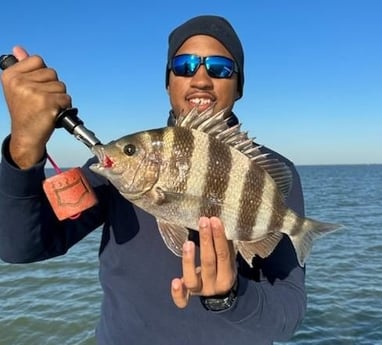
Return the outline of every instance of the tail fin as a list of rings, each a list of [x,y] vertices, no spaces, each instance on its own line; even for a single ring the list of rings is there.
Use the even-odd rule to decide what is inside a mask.
[[[342,225],[338,224],[320,222],[312,219],[306,218],[302,226],[302,231],[300,231],[294,235],[289,235],[295,249],[297,257],[299,264],[303,267],[311,251],[314,240],[327,234],[335,231],[343,227]]]

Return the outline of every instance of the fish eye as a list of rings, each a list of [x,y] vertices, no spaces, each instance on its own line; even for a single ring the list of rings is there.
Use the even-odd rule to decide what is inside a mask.
[[[124,153],[128,156],[131,156],[135,154],[136,150],[136,146],[132,144],[129,144],[125,145],[123,149]]]

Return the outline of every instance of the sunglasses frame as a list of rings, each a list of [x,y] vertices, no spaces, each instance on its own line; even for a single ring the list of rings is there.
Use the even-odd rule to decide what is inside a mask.
[[[176,76],[187,77],[193,77],[197,72],[201,65],[204,65],[209,76],[213,78],[224,79],[228,79],[232,77],[233,73],[238,73],[238,69],[237,65],[234,60],[228,57],[219,55],[201,56],[194,54],[181,54],[173,57],[170,62],[169,68]],[[221,76],[214,73],[209,64],[209,59],[213,59],[217,58],[227,62],[225,66],[222,63],[221,65],[231,70],[226,76]],[[185,67],[184,69],[187,73],[180,73],[174,69],[176,59],[180,59],[181,58],[186,58],[183,64],[186,64],[190,65],[195,64],[196,66],[193,70],[189,69],[188,75]],[[228,67],[228,62],[232,65]],[[193,60],[197,61],[196,65]]]

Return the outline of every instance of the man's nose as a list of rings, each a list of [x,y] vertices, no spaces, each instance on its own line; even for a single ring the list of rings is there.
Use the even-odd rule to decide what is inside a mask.
[[[209,76],[206,68],[205,65],[201,65],[196,72],[192,78],[192,83],[190,83],[196,85],[199,87],[203,86],[205,88],[207,84],[207,86],[211,86],[213,85],[211,77]]]

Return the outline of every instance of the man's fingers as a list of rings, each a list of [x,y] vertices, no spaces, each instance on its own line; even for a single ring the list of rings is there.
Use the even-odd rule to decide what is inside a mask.
[[[235,281],[237,273],[236,266],[235,254],[232,242],[226,239],[224,226],[219,218],[213,217],[210,219],[206,217],[201,217],[199,221],[200,253],[200,266],[196,266],[196,253],[195,244],[191,241],[186,241],[183,246],[182,264],[183,272],[183,277],[174,279],[171,285],[171,292],[173,300],[177,307],[182,308],[187,306],[190,295],[196,295],[211,296],[228,292],[232,287]]]
[[[231,264],[232,258],[231,251],[231,243],[227,239],[224,231],[224,227],[220,219],[216,217],[212,217],[210,220],[211,228],[215,249],[217,261],[217,265],[223,265],[223,270],[227,264]],[[219,269],[221,267],[218,267],[218,271]]]
[[[215,250],[215,246],[211,227],[209,219],[205,217],[201,217],[199,223],[200,247],[201,274],[201,279],[203,283],[203,295],[212,295],[216,294],[215,292],[217,272],[217,260]]]
[[[173,301],[178,308],[184,308],[187,306],[189,297],[189,293],[187,289],[184,285],[181,279],[177,278],[176,278],[172,280],[171,287],[171,293]]]
[[[219,293],[223,293],[229,290],[232,286],[234,282],[236,275],[235,255],[232,242],[227,240],[224,230],[224,227],[220,219],[216,217],[212,217],[210,220],[210,224],[213,236],[213,239],[215,247],[217,272],[216,283],[216,287],[220,290]]]
[[[195,265],[195,243],[191,241],[186,241],[183,246],[182,266],[183,270],[183,282],[186,288],[191,291],[197,293],[201,290],[202,286],[200,275],[200,269],[197,269]]]

